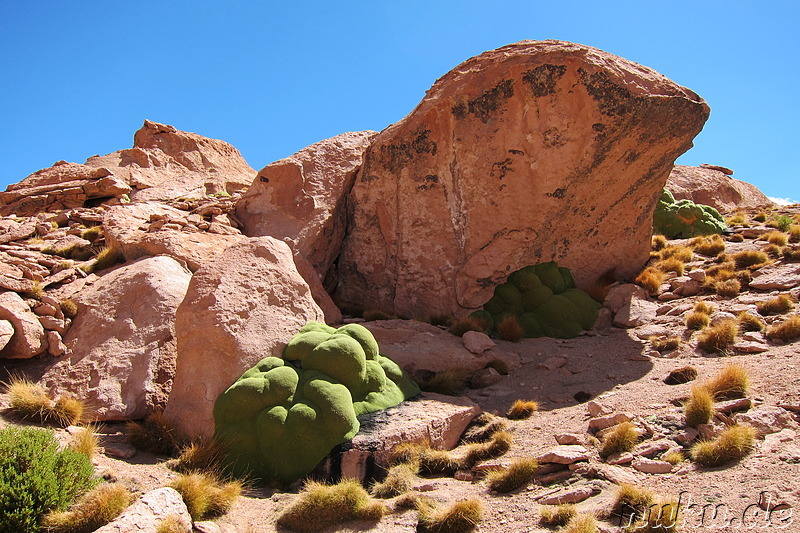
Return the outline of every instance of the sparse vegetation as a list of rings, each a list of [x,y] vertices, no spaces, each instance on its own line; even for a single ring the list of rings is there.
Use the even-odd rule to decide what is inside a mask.
[[[790,342],[795,340],[800,339],[800,315],[794,315],[779,323],[773,325],[768,328],[765,334],[768,339],[774,341],[778,340],[786,342]]]
[[[103,235],[103,227],[100,225],[96,226],[93,226],[86,229],[81,232],[81,238],[89,241],[93,242]]]
[[[737,315],[737,319],[740,331],[744,332],[753,331],[763,331],[766,326],[764,320],[759,317],[748,312],[744,311]]]
[[[428,505],[423,505],[418,508],[419,516],[418,531],[430,533],[458,533],[472,531],[482,519],[483,511],[481,502],[475,498],[456,502],[448,507]]]
[[[652,348],[659,352],[663,352],[670,351],[677,349],[680,345],[681,341],[679,337],[675,336],[666,337],[660,336],[653,336],[648,339]]]
[[[792,243],[796,243],[800,242],[800,225],[796,224],[792,224],[788,229],[788,240]]]
[[[181,448],[178,458],[170,465],[175,471],[187,473],[195,471],[214,472],[222,470],[222,463],[224,458],[225,448],[224,444],[218,439],[212,438],[211,439],[195,441]]]
[[[669,499],[665,500],[659,499],[645,511],[644,515],[634,524],[626,530],[633,532],[656,533],[672,533],[677,531],[680,519],[679,512],[680,514],[679,502],[674,499]]]
[[[488,327],[484,322],[474,317],[467,317],[465,318],[461,318],[453,321],[448,330],[451,333],[456,336],[461,337],[466,332],[470,331],[487,332]]]
[[[694,255],[692,249],[684,245],[671,245],[660,251],[659,255],[661,259],[674,258],[684,263],[692,262]]]
[[[639,438],[639,433],[635,425],[630,422],[624,422],[619,424],[602,438],[600,450],[601,457],[605,458],[615,453],[627,452],[633,449],[638,442]]]
[[[207,473],[196,472],[180,475],[168,485],[180,493],[193,520],[201,520],[224,515],[230,509],[237,498],[242,494],[242,483],[236,480],[223,482],[214,475]]]
[[[572,519],[562,531],[564,533],[598,533],[598,525],[597,520],[592,514],[584,513],[580,513]]]
[[[676,385],[690,382],[696,379],[698,374],[696,369],[691,366],[685,366],[671,371],[670,373],[664,381],[667,385]]]
[[[767,213],[763,211],[760,212],[753,216],[753,220],[757,222],[765,222],[767,219]]]
[[[434,374],[428,378],[416,380],[422,391],[431,392],[453,396],[457,396],[466,389],[471,374],[467,369],[461,368],[453,368],[441,371]]]
[[[709,315],[714,312],[714,306],[703,300],[699,300],[694,304],[693,310],[699,313],[703,313]]]
[[[77,315],[78,309],[77,305],[73,300],[68,298],[60,301],[59,303],[63,314],[69,318],[73,318]]]
[[[78,502],[67,511],[50,513],[44,517],[43,526],[50,533],[89,533],[111,522],[129,506],[133,498],[132,494],[124,485],[117,483],[110,484],[104,483],[82,496]]]
[[[84,455],[91,460],[99,453],[99,438],[96,433],[97,428],[93,425],[88,425],[88,426],[81,428],[73,435],[69,446],[75,451]]]
[[[461,438],[462,443],[485,442],[490,440],[495,433],[506,430],[509,425],[505,419],[486,412],[481,412],[470,424],[465,431]]]
[[[747,219],[744,214],[745,213],[739,212],[735,212],[732,216],[727,218],[726,221],[727,225],[731,226],[738,225],[742,225],[746,223]]]
[[[766,253],[762,251],[748,250],[744,250],[733,255],[732,258],[737,268],[738,269],[751,268],[756,269],[767,264],[770,260]]]
[[[776,297],[766,301],[760,302],[756,304],[757,310],[761,315],[775,315],[789,312],[793,308],[794,303],[790,296],[785,294],[781,294]]]
[[[635,282],[647,290],[652,295],[656,294],[663,283],[665,278],[663,272],[653,267],[647,267],[639,274],[635,280]]]
[[[124,258],[121,252],[116,247],[104,247],[97,255],[94,262],[88,263],[81,267],[87,274],[92,272],[106,269],[120,262],[124,262]]]
[[[512,405],[506,414],[507,418],[514,420],[520,420],[529,418],[539,409],[539,405],[537,401],[517,399]]]
[[[731,364],[724,367],[715,377],[708,381],[702,384],[710,393],[716,401],[726,400],[746,397],[747,393],[749,392],[750,382],[749,374],[745,368],[739,365]]]
[[[768,244],[761,249],[766,254],[772,259],[777,259],[783,256],[783,248],[780,247],[774,244]]]
[[[508,431],[496,431],[488,441],[468,444],[463,448],[449,451],[432,448],[429,443],[402,443],[393,449],[394,464],[407,463],[414,463],[419,465],[419,471],[426,475],[451,474],[458,470],[470,468],[480,461],[498,457],[503,455],[510,449],[513,438]]]
[[[656,252],[661,250],[665,248],[667,244],[667,238],[663,235],[653,235],[651,238],[651,249]]]
[[[741,289],[741,282],[737,279],[727,279],[729,280],[719,281],[714,284],[714,289],[717,294],[721,296],[731,298],[736,296],[740,293]]]
[[[734,233],[727,238],[731,242],[737,243],[742,242],[744,241],[744,237],[742,234],[738,233]]]
[[[337,484],[329,485],[313,481],[307,482],[298,498],[281,513],[277,520],[278,525],[297,532],[315,532],[330,526],[354,520],[379,520],[388,510],[383,504],[372,500],[364,488],[356,480],[344,480]]]
[[[736,320],[727,318],[705,328],[698,336],[698,347],[709,353],[726,353],[735,342],[738,331],[738,324]]]
[[[185,533],[190,526],[184,522],[179,515],[172,514],[163,519],[158,525],[156,533]]]
[[[756,434],[756,430],[750,426],[740,425],[734,425],[723,430],[715,439],[696,443],[691,450],[692,459],[704,466],[711,467],[721,466],[734,461],[739,460],[749,454],[753,447]]]
[[[760,240],[764,240],[773,245],[780,247],[787,246],[789,236],[782,231],[773,231],[765,234],[760,237]]]
[[[490,472],[486,479],[489,489],[502,493],[508,493],[517,489],[529,483],[533,478],[539,466],[538,462],[532,458],[517,458],[506,468]]]
[[[634,525],[648,510],[655,503],[655,494],[649,490],[644,488],[629,484],[623,483],[618,487],[612,512],[616,516],[620,517],[621,523]]]
[[[138,449],[148,451],[157,454],[170,455],[176,452],[179,448],[179,442],[177,431],[174,426],[161,411],[155,411],[148,416],[144,421],[140,422],[132,421],[126,424],[126,432],[129,442]]]
[[[786,232],[790,227],[794,221],[793,218],[785,215],[778,214],[773,217],[767,224],[768,226],[778,228],[782,232]]]
[[[711,392],[705,386],[699,385],[695,385],[692,390],[689,400],[684,407],[684,411],[687,425],[693,427],[709,423],[714,412],[714,398]]]
[[[663,272],[675,272],[679,276],[683,276],[685,269],[685,263],[676,257],[673,256],[654,262],[653,267]]]
[[[499,337],[504,340],[514,342],[519,342],[523,336],[524,330],[517,316],[509,315],[502,319],[502,321],[496,326],[496,330]]]
[[[546,506],[542,508],[540,516],[540,524],[546,527],[563,527],[573,519],[578,513],[575,504],[562,504],[555,506]]]
[[[23,419],[32,420],[42,423],[65,426],[78,424],[82,420],[85,407],[81,401],[71,396],[66,395],[59,397],[54,403],[42,386],[22,377],[14,376],[6,385],[11,411]]]
[[[787,261],[800,261],[800,247],[795,246],[793,247],[788,247],[783,250],[783,259]]]
[[[390,320],[396,318],[390,314],[378,309],[364,310],[363,317],[365,321],[379,321]]]
[[[685,323],[687,329],[694,330],[700,330],[708,326],[710,322],[710,316],[706,313],[698,311],[693,311],[686,316]]]
[[[718,254],[725,251],[726,247],[725,243],[721,236],[717,234],[707,237],[698,237],[689,242],[695,252],[710,257],[716,256]]]
[[[661,459],[673,465],[677,465],[684,462],[686,458],[683,452],[675,450],[677,451],[670,451],[664,454]]]
[[[414,462],[409,463],[400,463],[390,467],[383,481],[374,484],[371,488],[370,492],[374,497],[381,498],[392,498],[408,492],[413,486],[417,478],[419,471],[419,464]]]

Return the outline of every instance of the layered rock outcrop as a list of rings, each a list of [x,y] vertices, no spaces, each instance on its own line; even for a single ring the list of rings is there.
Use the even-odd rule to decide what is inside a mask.
[[[586,288],[603,278],[634,275],[648,259],[652,212],[675,159],[689,148],[708,116],[709,108],[700,97],[652,70],[593,48],[559,41],[523,41],[469,59],[438,80],[410,116],[384,130],[369,146],[349,199],[351,228],[341,252],[338,296],[343,302],[409,316],[442,314],[463,315],[485,303],[508,274],[524,266],[554,260],[573,271],[579,287]]]
[[[722,212],[729,212],[739,208],[745,209],[773,205],[773,202],[754,185],[733,178],[725,172],[730,170],[723,167],[708,165],[699,167],[679,165],[675,165],[669,176],[666,187],[673,195],[676,200],[688,199],[697,204],[709,205]]]

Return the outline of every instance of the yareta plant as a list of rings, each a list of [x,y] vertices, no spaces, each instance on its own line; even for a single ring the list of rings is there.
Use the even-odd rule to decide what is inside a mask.
[[[655,234],[662,234],[669,238],[690,238],[700,236],[723,233],[727,226],[724,219],[716,209],[707,205],[697,204],[687,199],[676,201],[673,195],[668,190],[664,189],[656,207],[653,220],[653,229]]]
[[[317,322],[310,322],[293,337],[284,349],[282,358],[266,357],[248,370],[216,400],[214,411],[217,437],[225,443],[228,466],[234,474],[255,476],[264,482],[274,481],[289,483],[307,475],[336,446],[353,438],[361,428],[357,416],[397,405],[421,391],[396,363],[380,355],[378,344],[369,330],[359,324],[350,324],[336,329]]]

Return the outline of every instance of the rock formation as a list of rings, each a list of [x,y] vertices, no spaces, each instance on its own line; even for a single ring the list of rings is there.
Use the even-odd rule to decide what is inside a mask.
[[[405,315],[436,314],[465,315],[490,299],[494,286],[504,281],[508,274],[524,266],[554,260],[574,271],[578,286],[585,289],[608,275],[623,277],[636,273],[648,258],[652,212],[676,157],[687,150],[708,116],[709,108],[700,97],[648,68],[589,47],[557,41],[523,41],[469,59],[438,80],[412,114],[383,131],[370,145],[350,196],[351,227],[343,245],[338,296],[343,302]]]
[[[738,208],[742,209],[773,205],[772,201],[753,185],[733,178],[724,171],[733,172],[723,167],[708,165],[699,167],[675,165],[669,176],[666,187],[673,195],[677,201],[686,199],[698,204],[708,205],[722,212],[729,212]]]

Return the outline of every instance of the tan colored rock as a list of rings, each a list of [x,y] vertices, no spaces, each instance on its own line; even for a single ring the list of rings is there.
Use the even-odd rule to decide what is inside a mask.
[[[462,341],[466,349],[475,354],[480,354],[487,350],[494,348],[496,344],[486,333],[475,331],[467,331],[462,336]]]
[[[664,474],[672,472],[672,464],[665,461],[653,460],[645,458],[638,458],[632,462],[632,467],[641,472],[651,474]]]
[[[634,296],[624,304],[614,316],[613,324],[618,327],[635,327],[651,323],[655,320],[660,305],[647,299]]]
[[[14,332],[0,353],[0,358],[17,359],[24,359],[32,357],[46,350],[48,346],[45,331],[36,315],[31,311],[29,307],[17,293],[13,292],[0,293],[0,319],[10,322],[13,327]]]
[[[362,324],[374,334],[383,355],[389,357],[415,378],[422,378],[433,373],[456,368],[463,369],[473,373],[485,368],[494,361],[498,361],[512,371],[520,365],[519,355],[495,348],[484,351],[480,354],[474,354],[465,348],[462,339],[433,325],[412,320],[382,320]]]
[[[615,413],[617,414],[605,415],[590,419],[588,426],[590,431],[599,431],[607,429],[624,422],[632,421],[633,417],[628,413]]]
[[[180,530],[171,530],[189,533],[192,529],[192,521],[182,497],[174,488],[164,487],[149,492],[143,495],[141,499],[129,507],[118,517],[108,524],[96,530],[96,533],[128,533],[132,532],[143,533],[158,533],[161,522],[169,516],[174,515],[178,517],[182,525]]]
[[[296,251],[293,251],[294,262],[298,272],[303,278],[309,286],[312,296],[314,300],[323,312],[327,324],[337,324],[342,322],[342,313],[325,289],[318,273],[310,263]]]
[[[552,493],[548,493],[536,499],[538,504],[545,505],[550,505],[573,504],[581,502],[601,491],[597,487],[585,485],[562,489],[558,489]]]
[[[11,338],[14,334],[14,329],[12,324],[7,320],[0,320],[0,351],[7,345]]]
[[[217,397],[245,371],[264,357],[280,355],[287,341],[308,321],[324,321],[323,313],[313,300],[308,286],[296,270],[291,251],[287,244],[270,237],[258,237],[230,247],[223,254],[201,266],[193,276],[185,298],[177,311],[176,332],[178,355],[174,384],[165,413],[189,437],[209,437],[214,429],[212,410]]]
[[[676,200],[687,199],[700,204],[709,205],[725,213],[739,208],[744,209],[773,205],[773,202],[754,185],[732,178],[724,172],[724,167],[716,167],[712,165],[704,165],[700,167],[675,165],[670,173],[665,187],[672,193]]]
[[[139,259],[105,274],[76,297],[78,313],[64,340],[71,356],[53,364],[45,373],[42,380],[56,393],[70,392],[91,404],[99,421],[142,418],[154,410],[163,408],[174,376],[176,352],[175,329],[175,313],[186,293],[191,275],[180,263],[166,256]]]
[[[739,413],[734,416],[734,420],[738,423],[749,425],[755,428],[762,437],[767,434],[776,433],[786,428],[797,429],[798,425],[793,416],[786,410],[776,406],[763,405],[753,409],[745,413]]]
[[[422,309],[431,314],[464,315],[488,301],[496,285],[522,266],[553,260],[572,269],[579,287],[590,288],[610,275],[619,279],[635,275],[649,258],[651,221],[655,205],[676,157],[690,148],[710,112],[703,99],[652,70],[593,48],[559,41],[522,41],[471,58],[440,78],[413,112],[385,130],[370,144],[349,200],[353,210],[350,232],[343,245],[338,293],[343,301],[410,316]]]
[[[0,223],[0,244],[26,239],[34,235],[36,231],[37,221],[33,220],[28,220],[20,223],[10,220]],[[4,193],[0,193],[0,214],[4,215],[14,213],[14,211],[5,209],[4,202],[5,195],[10,194],[8,192]],[[25,216],[24,213],[17,216]]]
[[[55,357],[60,357],[67,352],[67,347],[63,342],[62,337],[60,333],[56,331],[51,330],[46,332],[47,336],[48,346],[48,353]]]
[[[541,463],[574,464],[573,463],[589,460],[589,456],[586,448],[579,445],[559,445],[536,457],[537,461]]]
[[[800,286],[800,264],[792,263],[764,267],[758,276],[753,279],[749,286],[756,289],[763,290],[785,290]]]
[[[250,236],[270,236],[289,242],[293,250],[308,260],[324,280],[335,258],[339,255],[347,224],[345,199],[353,184],[356,172],[362,165],[364,152],[377,133],[373,131],[361,131],[344,133],[311,145],[288,157],[270,164],[260,171],[252,185],[236,205],[236,216],[243,223],[245,233]]]

